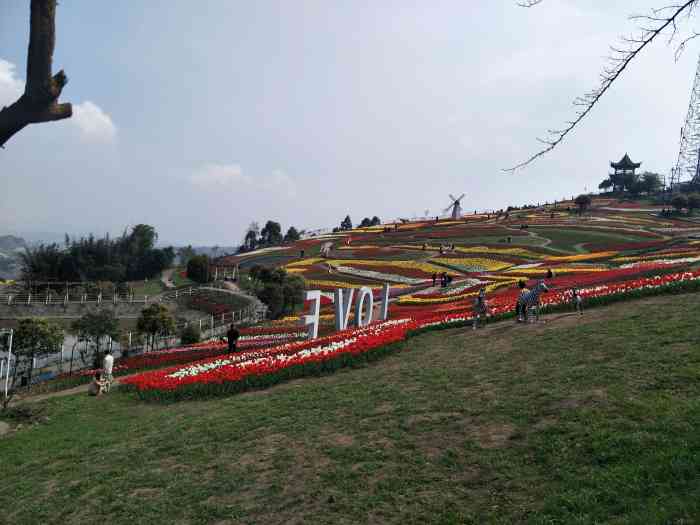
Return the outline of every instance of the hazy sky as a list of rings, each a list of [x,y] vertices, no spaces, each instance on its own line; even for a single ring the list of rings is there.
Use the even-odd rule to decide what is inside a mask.
[[[698,45],[693,43],[676,63],[672,48],[660,41],[646,51],[572,137],[547,157],[512,175],[499,171],[524,159],[538,147],[535,138],[572,116],[571,99],[595,86],[609,45],[636,27],[626,16],[660,5],[662,1],[547,0],[537,9],[518,8],[514,0],[370,1],[127,1],[63,0],[57,9],[57,42],[53,69],[64,68],[70,80],[61,99],[74,103],[74,117],[64,122],[31,126],[14,137],[0,153],[0,234],[33,231],[114,233],[138,222],[155,225],[163,242],[230,245],[239,242],[249,221],[273,219],[300,228],[335,226],[349,212],[354,222],[376,214],[383,219],[436,213],[449,205],[448,193],[466,193],[464,209],[495,208],[568,196],[596,187],[608,171],[608,163],[627,153],[644,168],[666,174],[674,162],[697,60]],[[21,91],[25,77],[29,0],[0,0],[0,106],[12,102]]]

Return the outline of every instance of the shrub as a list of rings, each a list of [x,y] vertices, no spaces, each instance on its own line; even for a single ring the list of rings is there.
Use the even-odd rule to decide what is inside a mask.
[[[193,324],[189,324],[183,328],[180,334],[181,342],[184,345],[194,344],[199,342],[201,337],[199,327]]]

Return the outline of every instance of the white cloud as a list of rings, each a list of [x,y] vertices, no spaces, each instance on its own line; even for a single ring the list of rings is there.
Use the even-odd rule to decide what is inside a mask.
[[[281,170],[274,170],[271,176],[263,181],[263,187],[269,190],[277,193],[289,198],[295,198],[297,194],[296,186],[292,178],[288,174]]]
[[[81,136],[84,140],[98,142],[110,142],[115,139],[117,130],[110,116],[94,103],[90,101],[86,101],[82,103],[73,105],[73,116],[69,121],[79,129]]]
[[[249,184],[251,181],[250,177],[243,175],[241,166],[237,164],[207,164],[200,168],[195,174],[190,177],[191,182],[195,185],[202,188],[209,188],[232,187],[244,184]]]
[[[268,194],[272,194],[289,198],[293,198],[297,196],[296,186],[292,178],[282,170],[275,170],[268,176],[254,178],[244,174],[240,165],[236,164],[212,164],[202,165],[190,178],[190,183],[202,189],[233,189],[240,191],[244,189],[249,190],[263,190]]]
[[[24,82],[16,76],[16,66],[12,63],[2,59],[0,59],[0,108],[8,105],[14,102],[22,93],[24,89]]]
[[[83,140],[95,142],[110,142],[115,139],[117,130],[111,118],[105,111],[92,101],[87,101],[77,104],[73,104],[73,116],[68,120],[68,124],[77,128]],[[24,81],[17,76],[15,64],[0,58],[0,108],[16,101],[24,89]]]

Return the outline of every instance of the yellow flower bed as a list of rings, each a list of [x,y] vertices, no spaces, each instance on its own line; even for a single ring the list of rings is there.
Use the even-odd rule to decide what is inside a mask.
[[[335,260],[327,261],[334,266],[339,265],[352,267],[355,265],[360,265],[364,267],[390,267],[411,269],[415,269],[430,273],[438,271],[443,271],[444,269],[432,264],[418,261],[402,260],[370,260],[349,259],[345,260]]]
[[[480,271],[499,271],[513,266],[513,263],[509,263],[492,259],[482,258],[435,258],[434,261],[438,261],[444,264],[465,267],[479,267],[484,269]]]
[[[555,276],[559,274],[584,273],[592,273],[606,271],[608,270],[605,268],[594,268],[556,267],[551,269]],[[516,269],[504,272],[507,275],[519,275],[523,276],[536,275],[540,275],[547,272],[548,268],[544,267],[539,267],[535,268],[530,268]]]
[[[290,262],[283,267],[287,269],[292,268],[296,268],[314,265],[324,260],[323,258],[311,257],[312,258],[303,259],[296,261]]]
[[[529,250],[521,248],[503,248],[484,246],[476,246],[474,247],[456,247],[455,251],[463,253],[488,253],[504,255],[510,255],[523,257],[531,259],[542,259],[546,257],[545,255],[533,252]]]
[[[696,251],[686,251],[684,252],[675,252],[657,253],[648,255],[617,257],[611,260],[615,262],[631,262],[671,258],[694,257],[699,256],[700,252]]]
[[[618,251],[604,251],[602,252],[597,252],[584,254],[580,254],[567,256],[551,256],[547,258],[547,262],[572,262],[589,260],[593,260],[604,259],[612,257],[618,254]]]
[[[319,286],[319,287],[342,288],[353,288],[357,289],[366,286],[373,288],[381,288],[381,283],[373,284],[360,284],[328,280],[322,280],[304,279],[305,283],[308,287]],[[390,284],[391,288],[405,288],[409,285],[403,284]]]
[[[471,297],[475,296],[479,293],[475,291],[461,294],[451,295],[447,295],[442,297],[432,298],[428,297],[428,298],[412,295],[408,295],[398,298],[397,303],[401,305],[416,305],[439,304],[459,301]],[[517,283],[518,279],[509,278],[509,281],[502,281],[486,285],[486,294],[500,288],[512,284]]]

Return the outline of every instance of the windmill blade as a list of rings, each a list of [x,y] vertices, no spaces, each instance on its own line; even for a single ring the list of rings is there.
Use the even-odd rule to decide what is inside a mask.
[[[467,194],[463,193],[458,199],[454,199],[457,201],[455,202],[460,202],[465,196]]]
[[[451,194],[448,194],[449,196],[452,200],[452,201],[456,201],[458,199],[454,199],[456,198]]]
[[[449,206],[443,210],[443,213],[445,213],[449,211],[453,208],[454,205],[451,205]]]

